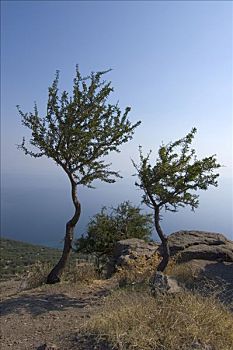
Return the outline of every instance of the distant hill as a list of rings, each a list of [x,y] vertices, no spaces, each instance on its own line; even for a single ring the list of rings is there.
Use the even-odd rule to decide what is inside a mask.
[[[61,250],[27,243],[19,241],[9,239],[5,238],[0,238],[0,278],[4,279],[15,276],[17,274],[21,273],[27,269],[27,267],[37,262],[37,261],[44,262],[51,262],[52,264],[57,262],[61,255]]]

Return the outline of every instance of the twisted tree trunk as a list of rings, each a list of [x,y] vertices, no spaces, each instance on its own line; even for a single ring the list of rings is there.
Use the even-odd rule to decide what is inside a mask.
[[[160,221],[159,212],[159,207],[156,207],[154,212],[154,216],[155,226],[157,232],[161,240],[162,244],[163,255],[162,259],[157,268],[157,271],[159,271],[163,272],[168,264],[170,256],[170,251],[167,237],[166,236],[163,232],[159,222]]]
[[[75,212],[72,218],[67,222],[66,227],[66,232],[64,242],[64,246],[62,255],[60,259],[53,269],[52,269],[47,278],[47,283],[50,284],[54,284],[60,282],[60,278],[66,265],[68,259],[71,252],[72,247],[72,243],[74,235],[74,229],[80,217],[81,211],[81,205],[78,199],[77,192],[77,185],[71,175],[69,175],[69,177],[71,184],[71,190],[72,200],[75,208]]]

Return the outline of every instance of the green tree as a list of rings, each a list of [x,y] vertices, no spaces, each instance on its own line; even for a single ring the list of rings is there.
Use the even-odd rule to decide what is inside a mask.
[[[57,71],[55,79],[48,92],[48,99],[46,116],[40,117],[36,103],[32,113],[23,113],[17,105],[22,120],[22,124],[31,130],[31,138],[29,142],[36,150],[27,147],[24,138],[19,148],[29,155],[36,158],[44,156],[50,158],[63,169],[69,179],[71,187],[71,195],[75,210],[74,215],[67,223],[62,256],[48,276],[47,283],[55,283],[60,281],[60,277],[66,264],[68,258],[71,251],[75,225],[76,225],[82,212],[77,190],[79,185],[91,187],[94,180],[98,179],[105,182],[113,183],[117,177],[121,177],[117,171],[110,170],[110,165],[103,158],[113,151],[119,152],[119,146],[131,139],[135,129],[140,123],[131,124],[128,118],[129,107],[122,113],[118,105],[107,103],[108,98],[113,89],[110,82],[103,81],[102,76],[109,71],[93,73],[83,78],[80,73],[78,66],[76,66],[76,74],[73,83],[73,90],[71,98],[65,90],[59,96],[58,91],[59,71]]]
[[[168,240],[162,229],[160,223],[161,217],[160,213],[163,208],[168,211],[177,212],[179,207],[190,206],[193,211],[199,206],[199,195],[195,192],[198,190],[207,190],[209,185],[218,186],[217,179],[219,175],[213,171],[221,166],[216,162],[216,155],[214,155],[198,160],[195,154],[195,150],[190,148],[192,141],[197,130],[194,128],[185,137],[177,141],[169,143],[168,145],[161,145],[158,152],[158,157],[153,167],[149,162],[151,151],[145,156],[143,156],[141,145],[139,148],[140,162],[138,166],[133,160],[133,164],[137,171],[139,182],[135,185],[144,191],[142,201],[148,206],[153,209],[154,215],[154,221],[156,230],[161,240],[163,249],[163,257],[157,269],[159,271],[164,271],[168,263],[170,255]]]
[[[112,253],[115,243],[120,240],[130,238],[139,238],[147,241],[150,239],[153,226],[152,214],[145,214],[141,213],[141,209],[132,205],[129,201],[125,201],[109,212],[106,207],[103,207],[100,213],[96,214],[90,221],[87,228],[87,236],[81,236],[76,242],[76,251],[88,254],[92,254],[97,257],[97,262],[106,260]]]

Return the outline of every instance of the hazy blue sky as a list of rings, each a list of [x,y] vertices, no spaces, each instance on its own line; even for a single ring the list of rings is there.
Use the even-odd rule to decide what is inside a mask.
[[[131,106],[130,119],[134,122],[140,119],[143,123],[136,132],[133,141],[122,147],[122,152],[111,157],[114,169],[119,169],[124,178],[113,185],[99,183],[96,190],[80,189],[83,211],[81,221],[77,228],[77,234],[83,233],[89,217],[98,212],[102,205],[115,205],[124,200],[130,199],[134,204],[140,204],[140,194],[134,186],[135,179],[131,176],[134,172],[129,158],[138,159],[137,147],[140,143],[146,152],[150,149],[156,151],[159,145],[184,136],[196,125],[198,131],[194,144],[199,157],[216,153],[219,162],[226,166],[220,170],[219,187],[200,194],[200,207],[194,214],[185,209],[178,214],[165,214],[162,224],[167,233],[182,229],[200,229],[221,232],[232,238],[232,28],[232,3],[227,1],[62,1],[1,1],[2,15],[1,95],[2,134],[2,234],[9,237],[36,242],[56,242],[63,238],[65,223],[73,212],[70,199],[69,184],[65,175],[51,160],[28,158],[15,147],[29,132],[22,127],[15,107],[18,103],[25,112],[32,110],[35,100],[42,115],[47,102],[47,91],[57,69],[61,71],[60,88],[70,90],[77,62],[83,75],[93,71],[113,69],[105,78],[111,80],[115,90],[112,101],[120,100],[120,107]]]

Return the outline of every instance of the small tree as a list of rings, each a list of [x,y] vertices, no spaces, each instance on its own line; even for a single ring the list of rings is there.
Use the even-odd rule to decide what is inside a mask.
[[[220,176],[213,171],[221,166],[217,163],[215,154],[197,161],[194,149],[189,149],[197,129],[193,128],[187,136],[177,141],[165,145],[161,145],[158,152],[158,158],[153,167],[149,162],[151,150],[147,156],[143,156],[141,146],[139,147],[140,159],[140,164],[132,163],[136,169],[139,181],[136,185],[144,191],[142,201],[154,211],[154,221],[156,230],[162,242],[163,253],[163,257],[157,269],[159,271],[164,271],[168,263],[170,255],[168,240],[160,225],[161,218],[160,213],[163,208],[168,211],[177,212],[179,207],[190,206],[193,211],[199,206],[199,195],[194,193],[196,190],[207,190],[209,185],[217,186],[217,177]]]
[[[92,182],[97,179],[106,182],[111,183],[115,182],[115,177],[120,177],[119,172],[109,170],[111,164],[107,164],[103,159],[112,151],[119,152],[119,146],[131,139],[135,129],[140,123],[131,124],[127,117],[130,110],[128,106],[122,114],[118,104],[108,104],[107,100],[113,89],[110,82],[102,81],[102,76],[109,71],[93,73],[89,76],[84,78],[81,75],[77,65],[76,70],[76,75],[73,82],[73,92],[72,97],[68,97],[68,93],[64,91],[59,98],[58,91],[59,72],[57,71],[55,79],[49,90],[46,116],[41,117],[35,104],[33,113],[23,113],[17,106],[22,119],[22,124],[31,130],[32,134],[30,144],[38,149],[38,152],[27,148],[24,138],[19,148],[29,155],[36,158],[44,156],[52,159],[64,170],[68,177],[71,185],[71,194],[75,212],[71,219],[67,222],[63,253],[59,261],[52,270],[48,276],[47,283],[55,283],[59,281],[71,250],[75,226],[79,219],[81,212],[81,206],[78,196],[77,189],[79,185],[93,187]]]
[[[129,238],[139,238],[148,241],[151,236],[153,219],[151,214],[145,214],[141,213],[141,209],[132,205],[129,201],[125,201],[115,208],[111,208],[110,214],[106,207],[103,207],[100,213],[96,214],[89,222],[86,236],[82,235],[76,242],[76,251],[88,254],[93,254],[97,259],[98,265],[101,260],[105,261],[110,256],[117,241]]]

